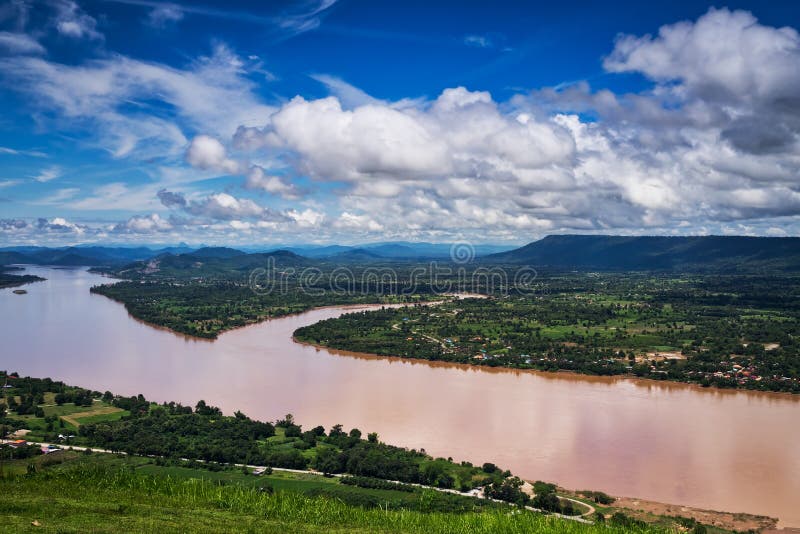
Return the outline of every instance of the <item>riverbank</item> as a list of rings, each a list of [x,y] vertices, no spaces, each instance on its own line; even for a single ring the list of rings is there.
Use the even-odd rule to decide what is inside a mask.
[[[413,365],[421,365],[433,368],[440,368],[496,374],[510,374],[514,375],[529,374],[553,380],[561,379],[571,381],[578,380],[590,383],[614,384],[620,382],[629,383],[644,387],[658,387],[664,389],[688,389],[700,392],[707,392],[723,395],[735,395],[745,393],[749,395],[762,396],[766,398],[786,398],[795,400],[800,404],[800,395],[789,392],[783,392],[752,390],[741,388],[721,388],[713,386],[702,386],[696,383],[638,377],[632,374],[622,375],[594,375],[568,370],[547,371],[535,369],[484,365],[455,362],[449,362],[416,358],[345,350],[304,340],[292,335],[292,341],[299,345],[320,350],[339,356],[368,360],[382,360]]]
[[[701,509],[734,510],[783,518],[786,525],[800,526],[795,497],[800,493],[800,471],[789,443],[800,442],[800,429],[795,424],[800,408],[796,397],[740,391],[704,389],[673,383],[471,367],[462,371],[416,359],[413,365],[386,358],[345,358],[330,351],[292,343],[292,334],[296,329],[352,310],[329,308],[281,318],[226,333],[213,343],[195,343],[132,321],[121,305],[88,292],[89,287],[109,280],[83,271],[36,268],[27,272],[49,279],[23,297],[0,299],[0,319],[5,326],[4,351],[8,366],[32,376],[54,376],[95,389],[148,397],[154,400],[193,403],[202,398],[230,413],[240,410],[261,420],[273,420],[289,412],[310,425],[337,423],[377,432],[388,442],[480,464],[490,460],[525,478],[557,481],[567,488],[593,488],[612,495],[632,495],[652,501],[687,504]]]
[[[615,497],[613,503],[604,505],[596,503],[580,493],[558,488],[559,499],[571,501],[585,510],[581,516],[567,516],[552,513],[552,517],[567,521],[575,521],[583,523],[595,523],[600,513],[607,521],[611,519],[615,513],[622,513],[626,516],[653,526],[665,528],[678,518],[733,532],[753,531],[760,532],[776,529],[778,523],[776,519],[763,516],[715,511],[630,498]],[[230,466],[230,473],[239,473],[243,471],[254,473],[284,473],[312,483],[304,475],[316,477],[322,481],[331,477],[340,479],[348,475],[338,474],[325,476],[321,471],[293,469],[244,464]],[[63,461],[59,455],[72,451],[125,458],[126,454],[95,447],[71,446],[64,449],[59,444],[37,443],[43,447],[57,451],[49,453],[49,458],[43,458],[46,465],[58,465]],[[169,476],[186,477],[185,473],[170,467],[159,467],[157,462],[148,469],[149,473],[156,474],[160,471]],[[458,491],[417,484],[409,484],[419,489],[460,496],[465,495]],[[269,484],[271,477],[257,477],[249,477],[258,485]],[[194,469],[196,478],[205,478],[206,474],[212,475],[215,471],[207,472],[202,469]],[[532,484],[526,481],[522,489],[532,497],[535,495]],[[466,495],[480,499],[488,499],[479,490]],[[153,462],[154,458],[142,458],[138,463]],[[542,512],[534,507],[528,506],[529,511]],[[386,481],[393,484],[404,485],[398,481]],[[9,440],[0,440],[0,444],[13,442]],[[508,504],[501,501],[489,499],[499,504]],[[130,460],[138,460],[134,455]]]

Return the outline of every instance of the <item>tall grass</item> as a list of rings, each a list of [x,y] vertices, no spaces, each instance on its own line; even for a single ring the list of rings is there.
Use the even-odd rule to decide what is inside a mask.
[[[298,525],[307,530],[323,532],[330,529],[359,530],[378,532],[508,534],[536,532],[548,532],[569,534],[651,532],[656,530],[584,524],[563,520],[523,511],[495,510],[455,514],[434,512],[428,513],[399,510],[371,509],[349,506],[335,499],[304,496],[298,493],[285,491],[270,493],[235,485],[226,486],[200,479],[183,480],[170,477],[158,477],[139,474],[128,468],[112,468],[102,465],[84,464],[60,470],[51,470],[32,476],[0,481],[0,493],[9,496],[8,503],[0,505],[0,516],[6,512],[5,506],[13,507],[14,495],[29,495],[36,493],[59,496],[62,508],[74,502],[115,513],[145,513],[149,507],[168,508],[179,514],[196,510],[217,511],[228,516],[280,522],[285,525]],[[109,503],[116,503],[116,509]]]

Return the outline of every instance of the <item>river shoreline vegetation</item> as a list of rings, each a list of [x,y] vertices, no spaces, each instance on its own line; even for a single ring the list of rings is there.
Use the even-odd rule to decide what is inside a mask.
[[[140,396],[126,397],[66,385],[62,382],[3,372],[0,377],[3,386],[0,402],[0,429],[4,437],[23,430],[0,446],[0,491],[10,497],[0,503],[5,527],[15,531],[37,530],[70,532],[92,527],[92,531],[183,531],[225,531],[251,528],[269,531],[326,532],[334,531],[431,532],[665,532],[722,533],[731,531],[686,517],[649,516],[614,507],[614,498],[596,490],[568,494],[555,485],[537,481],[531,486],[534,496],[521,490],[522,481],[491,463],[476,466],[382,443],[374,433],[364,437],[358,429],[345,430],[339,425],[306,430],[290,415],[272,423],[255,421],[238,411],[230,417],[201,400],[193,408],[173,403],[155,404]],[[524,510],[521,505],[532,505],[546,511],[577,515],[591,512],[590,503],[597,511],[589,517],[594,523],[579,523]],[[81,449],[90,446],[109,453]],[[768,526],[769,518],[756,518]],[[488,499],[478,497],[481,488]]]
[[[166,328],[179,333],[201,338],[214,339],[224,331],[260,322],[269,319],[302,312],[316,307],[365,304],[394,304],[420,302],[422,298],[416,295],[350,294],[308,294],[299,290],[275,292],[263,295],[255,293],[246,285],[223,281],[207,282],[196,282],[179,285],[160,282],[123,282],[113,284],[94,286],[91,291],[121,303],[132,316],[147,323]]]
[[[0,289],[12,287],[16,287],[35,282],[43,281],[44,278],[32,275],[26,275],[14,274],[15,271],[21,270],[21,268],[11,267],[0,265]]]
[[[108,273],[129,279],[91,289],[124,304],[134,318],[184,334],[213,339],[226,330],[320,306],[356,304],[420,304],[435,300],[445,302],[435,308],[415,306],[349,314],[300,329],[296,333],[297,340],[347,351],[485,366],[626,376],[693,383],[706,386],[800,393],[800,305],[800,276],[791,271],[757,272],[589,271],[541,271],[525,266],[479,262],[462,263],[374,262],[343,263],[311,260],[286,251],[266,254],[231,255],[218,252],[201,256],[185,254],[136,263]],[[453,299],[451,293],[481,294],[484,299]]]
[[[798,277],[703,275],[686,276],[635,274],[571,274],[540,279],[548,292],[535,295],[495,295],[485,299],[463,299],[444,303],[434,308],[419,306],[352,313],[299,329],[294,335],[299,341],[356,352],[495,367],[574,372],[600,376],[620,375],[694,383],[705,386],[800,393],[800,347],[796,338],[800,330],[799,281]]]

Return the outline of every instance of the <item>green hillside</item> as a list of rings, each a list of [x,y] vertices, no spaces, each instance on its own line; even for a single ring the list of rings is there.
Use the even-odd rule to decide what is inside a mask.
[[[524,264],[557,269],[596,270],[671,270],[751,272],[764,269],[797,271],[800,267],[800,238],[776,238],[737,236],[619,236],[597,235],[553,235],[511,251],[485,256],[482,260],[489,263],[501,263]]]
[[[79,462],[74,466],[0,480],[0,491],[5,497],[0,500],[0,532],[161,532],[281,532],[325,533],[336,532],[430,533],[501,533],[546,532],[570,534],[604,532],[664,532],[657,528],[634,524],[589,525],[520,510],[500,509],[480,512],[450,513],[382,509],[348,505],[337,499],[307,496],[295,491],[265,491],[239,485],[223,485],[207,480],[145,475],[124,467],[111,467],[88,462]]]

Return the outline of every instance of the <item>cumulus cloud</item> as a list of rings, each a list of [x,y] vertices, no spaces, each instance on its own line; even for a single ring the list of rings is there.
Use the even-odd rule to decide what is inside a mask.
[[[301,228],[311,228],[320,226],[325,220],[325,214],[310,208],[308,208],[301,211],[295,210],[289,210],[286,212],[286,216]]]
[[[125,233],[150,234],[168,231],[173,228],[172,224],[155,213],[154,214],[143,216],[134,216],[123,222],[116,224],[112,229],[112,233]]]
[[[160,201],[165,207],[170,208],[182,208],[186,206],[187,202],[185,198],[181,193],[171,192],[165,189],[162,189],[157,192],[157,196]]]
[[[235,139],[239,147],[268,147],[287,150],[299,157],[300,169],[318,179],[351,182],[378,179],[406,180],[427,179],[458,175],[534,180],[535,170],[570,162],[574,147],[568,132],[552,120],[520,119],[503,114],[487,92],[471,92],[461,87],[446,90],[427,109],[413,108],[397,109],[388,104],[368,104],[346,111],[335,96],[309,101],[301,97],[294,98],[275,113],[261,130],[240,128]]]
[[[71,222],[62,217],[56,217],[51,219],[39,218],[34,225],[36,230],[47,232],[65,233],[84,234],[87,230],[87,226]]]
[[[224,192],[214,193],[198,199],[187,200],[183,194],[162,189],[156,195],[164,206],[182,211],[197,218],[196,222],[203,223],[210,220],[231,220],[254,219],[261,221],[287,221],[291,219],[287,216],[267,208],[248,198],[239,198]]]
[[[256,166],[252,166],[248,171],[244,185],[245,189],[262,191],[282,196],[290,199],[297,198],[298,194],[294,185],[285,181],[277,176],[266,174],[263,168]]]
[[[738,150],[754,154],[791,151],[795,149],[800,127],[800,34],[791,27],[776,28],[763,25],[749,12],[713,8],[695,22],[686,21],[661,27],[657,36],[619,36],[614,49],[604,62],[605,68],[611,72],[639,72],[661,85],[661,93],[684,105],[681,110],[706,108],[705,113],[722,123],[721,137]]]
[[[800,73],[796,68],[800,55],[800,38],[796,30],[790,27],[776,28],[761,25],[750,12],[713,8],[695,22],[683,22],[662,26],[657,37],[647,35],[640,37],[625,35],[619,37],[612,52],[604,61],[605,68],[611,72],[640,72],[652,79],[661,82],[680,80],[691,91],[706,98],[763,99],[798,98],[796,89],[800,80]]]
[[[371,218],[369,215],[352,213],[345,211],[340,214],[333,224],[335,228],[358,231],[379,232],[384,229],[383,225]]]
[[[209,196],[202,200],[193,202],[187,207],[187,211],[194,215],[208,217],[214,219],[235,219],[252,217],[257,218],[265,214],[265,209],[250,199],[239,199],[227,193],[216,193]]]
[[[274,107],[261,104],[248,75],[257,72],[226,47],[217,47],[213,55],[178,69],[117,56],[75,66],[62,65],[34,57],[0,58],[0,76],[30,89],[44,109],[76,121],[92,116],[116,155],[140,154],[149,142],[184,154],[184,162],[204,172],[244,175],[244,191],[269,193],[256,202],[235,186],[203,196],[169,191],[180,182],[166,182],[148,189],[149,198],[172,210],[172,230],[310,233],[321,239],[327,236],[446,239],[470,235],[482,240],[525,239],[556,232],[704,233],[721,232],[777,234],[776,227],[796,234],[800,221],[800,39],[795,29],[767,27],[745,12],[714,8],[700,18],[663,26],[656,35],[623,35],[611,44],[603,64],[609,73],[637,73],[649,82],[646,90],[622,95],[581,82],[537,90],[498,102],[489,92],[450,87],[431,99],[384,101],[332,76],[314,75],[332,94],[315,100],[298,96]],[[174,114],[134,116],[122,113],[124,103],[156,94]],[[297,176],[311,185],[300,189],[292,182]],[[146,232],[153,219],[134,221]],[[118,187],[114,195],[128,197],[132,191]],[[200,132],[188,142],[182,131]],[[101,194],[93,209],[104,204]]]
[[[0,232],[9,233],[16,233],[28,227],[28,222],[24,220],[20,219],[0,219]]]
[[[240,172],[240,167],[237,162],[227,157],[226,150],[220,141],[208,135],[199,135],[193,138],[186,152],[185,157],[186,162],[194,167],[205,170],[212,170],[221,171],[233,174]]]

